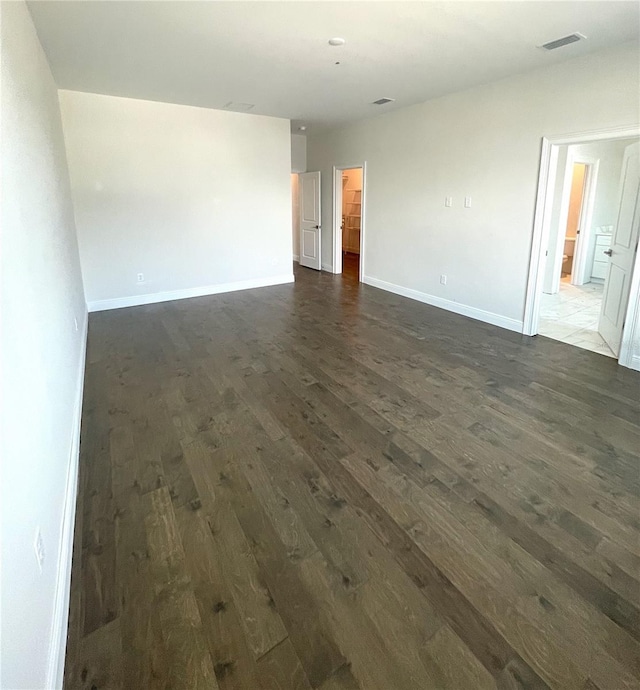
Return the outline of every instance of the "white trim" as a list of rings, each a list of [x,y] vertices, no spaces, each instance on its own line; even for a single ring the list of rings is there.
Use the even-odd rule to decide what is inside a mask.
[[[632,125],[549,137],[543,137],[537,195],[536,201],[529,273],[527,285],[523,327],[523,334],[528,335],[536,335],[538,331],[540,301],[546,256],[544,250],[548,242],[551,209],[552,191],[555,180],[555,171],[559,146],[593,142],[612,139],[630,138],[640,136],[640,127]],[[639,318],[637,303],[640,296],[640,278],[637,274],[640,269],[640,253],[637,253],[628,305],[628,315],[623,334],[622,344],[618,361],[620,365],[629,367],[633,366],[631,342]]]
[[[552,190],[555,183],[558,152],[557,146],[553,147],[549,139],[543,137],[542,141],[541,158],[536,202],[534,214],[534,223],[530,265],[527,286],[523,325],[523,334],[531,336],[536,335],[539,317],[540,301],[539,297],[542,291],[546,261],[547,256],[544,248],[548,243],[553,194],[548,194],[548,190]]]
[[[560,135],[548,137],[548,140],[555,145],[565,145],[582,144],[611,139],[633,138],[640,136],[640,126],[633,124],[616,127],[607,128],[599,130],[589,130],[581,132]]]
[[[365,267],[366,211],[366,190],[367,162],[363,161],[352,165],[333,166],[332,223],[332,249],[333,267],[327,270],[337,274],[342,273],[342,230],[341,226],[342,206],[342,175],[337,175],[345,170],[360,168],[362,172],[361,210],[360,227],[359,280],[364,283]]]
[[[365,275],[366,261],[366,234],[367,196],[367,165],[366,161],[363,161],[362,166],[362,186],[361,199],[360,242],[359,265],[359,280],[363,281]]]
[[[436,307],[519,333],[522,333],[523,322],[491,312],[459,303],[412,289],[401,286],[376,278],[364,275],[362,282],[371,286],[431,305]]]
[[[321,269],[324,271],[333,273],[334,272],[333,267],[331,264],[326,263],[322,263],[321,265]]]
[[[333,265],[330,270],[336,273],[342,273],[342,258],[341,249],[342,239],[341,218],[338,217],[341,213],[342,198],[341,189],[338,193],[337,183],[338,175],[337,177],[338,168],[334,165],[332,168],[332,180],[333,184],[332,203],[332,257]],[[341,201],[338,205],[338,197]],[[340,174],[340,185],[342,176]]]
[[[553,250],[553,260],[551,284],[546,286],[554,294],[558,292],[560,287],[566,232],[570,208],[571,194],[573,179],[573,159],[568,151],[565,163],[564,178],[560,195],[560,205],[555,242],[555,246]],[[551,229],[550,225],[552,205],[555,200],[555,183],[548,188],[551,192],[548,198],[549,202],[549,213],[547,231],[551,236]],[[548,253],[551,252],[550,237],[544,248],[547,257],[544,262],[543,275],[543,289],[549,261]],[[556,178],[560,173],[559,168],[556,172]],[[553,150],[559,154],[557,147]]]
[[[293,254],[293,261],[298,262],[299,262],[299,254]]]
[[[290,273],[261,279],[256,279],[192,288],[109,299],[92,301],[88,303],[88,311],[92,312],[143,305],[188,298],[204,296],[249,289],[285,284],[294,282],[294,275]]]
[[[69,610],[71,571],[72,565],[78,477],[80,436],[87,342],[88,326],[88,315],[85,316],[82,334],[80,357],[78,368],[77,393],[73,418],[69,465],[67,473],[56,584],[47,673],[47,689],[61,689],[63,685]]]
[[[640,371],[640,355],[633,355],[630,360],[629,364],[629,368],[639,371]]]

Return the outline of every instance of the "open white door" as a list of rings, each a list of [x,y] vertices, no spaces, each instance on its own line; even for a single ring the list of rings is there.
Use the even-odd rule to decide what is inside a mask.
[[[606,274],[602,305],[598,329],[600,334],[614,353],[618,357],[631,280],[632,269],[637,248],[640,223],[640,144],[633,144],[625,149],[622,169],[620,189],[620,201],[617,222],[612,236],[610,249],[604,252],[610,259]]]
[[[300,217],[300,265],[321,271],[321,222],[320,199],[320,186],[321,176],[320,172],[299,173]]]

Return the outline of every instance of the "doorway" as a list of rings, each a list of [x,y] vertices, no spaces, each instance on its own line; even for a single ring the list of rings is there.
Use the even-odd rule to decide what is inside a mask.
[[[357,281],[362,281],[364,273],[364,252],[366,164],[341,167],[334,167],[334,273],[343,273]]]
[[[631,340],[635,327],[640,286],[635,268],[640,220],[640,146],[637,135],[630,137],[631,131],[607,136],[599,133],[552,142],[544,140],[534,234],[534,240],[525,313],[524,332],[529,335],[539,334],[618,359],[625,366],[635,365]]]
[[[548,241],[543,293],[554,294],[559,291],[561,282],[582,285],[591,281],[593,252],[589,244],[593,242],[592,221],[598,189],[598,179],[601,155],[607,158],[605,186],[607,190],[606,195],[601,195],[599,206],[600,215],[610,213],[616,200],[611,190],[618,183],[622,148],[618,147],[616,153],[609,149],[614,143],[560,146],[557,167],[557,182],[554,187],[551,225]],[[618,157],[612,159],[614,152]]]
[[[342,212],[341,216],[343,272],[359,279],[360,269],[360,252],[362,205],[362,168],[357,168],[342,170]]]

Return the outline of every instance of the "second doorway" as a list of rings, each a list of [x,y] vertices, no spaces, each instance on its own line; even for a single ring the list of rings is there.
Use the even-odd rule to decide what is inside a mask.
[[[334,253],[335,273],[341,273],[357,281],[362,281],[364,270],[364,213],[365,191],[365,169],[364,165],[339,168],[334,168]]]

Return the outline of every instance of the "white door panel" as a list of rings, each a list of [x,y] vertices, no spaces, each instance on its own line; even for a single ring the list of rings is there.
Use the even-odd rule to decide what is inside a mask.
[[[619,214],[618,227],[615,239],[615,243],[620,247],[628,249],[631,247],[634,225],[634,216],[636,212],[637,188],[636,189],[636,194],[630,193],[623,195],[622,201]],[[627,161],[626,174],[624,182],[631,188],[634,180],[629,178],[635,178],[636,184],[638,177],[638,171],[631,169],[630,161]]]
[[[317,251],[316,234],[314,230],[304,230],[303,231],[303,255],[310,259],[317,259]]]
[[[616,265],[612,264],[607,277],[608,284],[608,288],[603,298],[601,313],[611,324],[617,327],[620,324],[624,314],[624,305],[619,301],[619,296],[624,293],[626,280],[625,272]]]
[[[611,241],[611,247],[605,253],[610,257],[605,280],[604,291],[598,330],[613,352],[618,356],[623,329],[633,265],[637,247],[640,224],[640,144],[635,144],[626,148],[623,160],[620,188],[618,218]],[[602,251],[596,247],[596,251]]]
[[[318,270],[321,270],[321,222],[320,199],[320,172],[312,172],[299,174],[300,214],[300,265]]]

